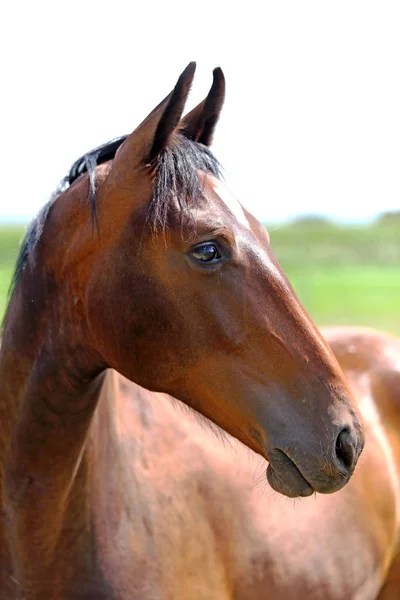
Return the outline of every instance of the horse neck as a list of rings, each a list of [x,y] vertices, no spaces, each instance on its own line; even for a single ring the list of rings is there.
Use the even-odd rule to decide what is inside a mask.
[[[13,295],[5,322],[0,358],[0,491],[6,505],[0,507],[6,514],[12,539],[22,536],[26,539],[38,540],[31,532],[36,527],[43,535],[46,530],[54,541],[62,525],[70,493],[80,464],[89,427],[102,384],[104,366],[90,346],[84,320],[71,315],[63,284],[59,285],[39,266],[26,269]],[[24,546],[28,553],[26,558],[29,563],[29,552],[34,552],[29,543]],[[40,520],[46,521],[45,528]]]

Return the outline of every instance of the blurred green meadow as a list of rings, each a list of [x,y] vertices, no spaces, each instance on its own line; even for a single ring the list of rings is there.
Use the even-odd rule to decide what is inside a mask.
[[[315,218],[305,218],[289,224],[269,227],[272,247],[304,306],[318,325],[341,324],[370,326],[400,335],[400,217],[396,214],[383,216],[373,224],[360,226],[340,226],[323,219]],[[1,226],[0,231],[0,318],[5,310],[9,285],[24,228],[17,226]]]
[[[395,334],[400,334],[400,218],[384,215],[375,223],[362,226],[339,226],[327,221],[316,219],[305,219],[284,227],[269,228],[272,247],[303,304],[317,325],[352,325],[367,326],[382,329]]]
[[[4,225],[0,227],[0,321],[1,321],[7,302],[8,291],[20,245],[20,241],[23,236],[26,228],[22,226],[10,226]]]

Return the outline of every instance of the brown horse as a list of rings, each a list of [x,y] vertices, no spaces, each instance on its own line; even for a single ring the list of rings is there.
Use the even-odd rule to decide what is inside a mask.
[[[376,444],[373,437],[364,466],[338,495],[352,475],[364,443],[357,405],[334,355],[301,306],[271,252],[265,229],[232,197],[220,179],[218,163],[208,149],[224,98],[224,77],[218,68],[208,97],[182,120],[182,113],[194,73],[194,64],[189,64],[172,92],[130,136],[91,153],[73,167],[68,180],[29,228],[17,265],[12,294],[4,323],[0,363],[1,396],[0,401],[0,598],[8,599],[247,599],[308,596],[326,598],[375,597],[392,560],[397,516],[394,451],[380,426]],[[365,394],[372,410],[368,370],[355,366],[355,392]],[[254,484],[255,466],[267,467],[268,482],[280,495]],[[390,366],[388,383],[377,380],[377,389],[391,407]],[[214,422],[221,441],[192,416],[196,413]],[[173,395],[195,411],[184,412],[158,391]],[[296,504],[284,497],[311,496],[315,492],[325,494]],[[372,493],[375,481],[386,493]],[[393,341],[393,357],[400,355]]]

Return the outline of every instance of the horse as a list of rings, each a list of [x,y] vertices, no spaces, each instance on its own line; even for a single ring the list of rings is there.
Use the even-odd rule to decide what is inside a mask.
[[[305,589],[310,598],[368,598],[378,592],[394,558],[397,523],[397,464],[384,425],[378,427],[378,413],[363,425],[361,393],[372,412],[374,392],[386,397],[391,411],[396,384],[378,382],[371,392],[366,368],[337,358],[298,300],[271,249],[266,229],[239,203],[223,182],[219,164],[209,149],[224,99],[225,81],[221,68],[214,69],[212,87],[203,102],[182,116],[196,67],[190,62],[169,94],[131,134],[101,147],[79,160],[29,227],[18,258],[3,326],[0,360],[0,598],[44,599],[231,599],[292,598]],[[398,358],[400,348],[382,343],[375,357]],[[360,596],[360,571],[367,578]],[[358,365],[359,347],[350,358]]]

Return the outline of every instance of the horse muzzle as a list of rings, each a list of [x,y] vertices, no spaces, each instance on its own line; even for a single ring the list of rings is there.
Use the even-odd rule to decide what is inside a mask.
[[[344,426],[340,431],[335,441],[334,447],[325,453],[321,453],[313,458],[303,454],[300,459],[300,451],[294,452],[289,449],[282,449],[275,447],[269,452],[269,465],[267,471],[267,479],[274,490],[289,497],[304,497],[309,496],[316,492],[326,494],[337,492],[348,482],[352,475],[364,445],[364,439],[362,433]]]

